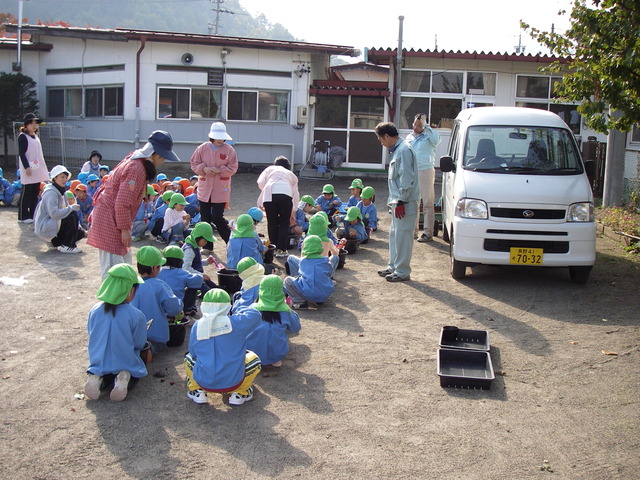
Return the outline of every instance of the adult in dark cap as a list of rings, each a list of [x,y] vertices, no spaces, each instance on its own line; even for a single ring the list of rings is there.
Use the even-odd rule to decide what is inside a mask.
[[[100,266],[102,281],[106,278],[109,268],[119,263],[131,263],[131,232],[134,218],[139,208],[148,183],[153,183],[157,174],[157,168],[166,161],[181,161],[172,150],[173,140],[168,132],[157,130],[152,133],[144,147],[131,153],[110,172],[109,181],[102,184],[94,196],[94,209],[91,215],[91,223],[87,243],[99,249]]]
[[[49,179],[49,172],[44,157],[38,133],[42,120],[32,113],[27,113],[24,117],[18,140],[19,162],[19,169],[21,182],[23,186],[18,213],[18,221],[22,223],[32,223],[36,209],[41,182],[47,182]]]
[[[94,174],[100,176],[100,170],[101,166],[100,163],[102,160],[102,155],[98,150],[94,150],[90,153],[88,161],[87,160],[83,165],[81,169],[81,173]]]

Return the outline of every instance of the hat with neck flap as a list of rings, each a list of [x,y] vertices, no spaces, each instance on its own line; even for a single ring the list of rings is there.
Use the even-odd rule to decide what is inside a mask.
[[[254,228],[254,223],[253,219],[250,215],[246,214],[242,214],[237,218],[235,228],[231,234],[231,238],[250,238],[255,236],[253,226]]]
[[[276,275],[266,275],[260,283],[258,300],[253,306],[256,310],[274,312],[287,312],[291,309],[286,305],[282,279]]]
[[[204,295],[201,306],[201,310],[203,317],[196,323],[194,328],[197,328],[197,340],[206,340],[213,337],[226,334],[232,332],[232,326],[228,316],[231,306],[229,294],[224,290],[217,288],[210,290]]]
[[[103,282],[97,294],[97,298],[102,301],[114,305],[118,305],[123,303],[126,299],[133,285],[144,283],[143,279],[138,275],[131,265],[123,263],[112,266],[108,271],[108,276]]]
[[[309,235],[303,240],[302,252],[302,256],[306,258],[321,258],[323,250],[322,240],[316,235]]]
[[[189,236],[184,241],[195,248],[199,248],[198,247],[196,239],[202,237],[209,242],[215,242],[215,239],[213,235],[213,230],[210,224],[206,222],[198,222],[194,227],[191,232]]]
[[[258,285],[264,276],[265,269],[264,265],[260,264],[252,257],[244,257],[237,263],[237,270],[239,275],[242,280],[242,287],[244,291],[246,291]]]
[[[309,221],[309,225],[308,232],[309,235],[314,235],[319,237],[321,241],[329,241],[327,233],[327,223],[325,219],[322,215],[316,214],[311,217]]]

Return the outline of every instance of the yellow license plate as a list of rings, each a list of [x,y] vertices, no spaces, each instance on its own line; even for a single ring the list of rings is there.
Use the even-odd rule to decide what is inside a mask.
[[[543,249],[539,248],[529,248],[511,247],[510,250],[510,264],[527,265],[542,265]]]

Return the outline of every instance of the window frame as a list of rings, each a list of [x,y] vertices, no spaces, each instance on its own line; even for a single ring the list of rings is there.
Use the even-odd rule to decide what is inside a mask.
[[[230,88],[226,90],[225,100],[225,117],[227,121],[246,123],[259,123],[282,124],[288,124],[291,113],[291,90],[267,89]],[[247,94],[256,94],[255,105],[255,119],[243,118],[230,118],[229,111],[230,102],[229,95],[238,93]],[[286,118],[282,120],[278,119],[273,120],[261,116],[261,94],[282,94],[286,95]]]
[[[202,119],[207,121],[212,120],[220,120],[224,118],[219,115],[222,110],[223,92],[223,88],[219,87],[212,87],[204,85],[164,85],[158,84],[156,87],[156,105],[155,112],[156,120],[177,121],[188,121],[196,119],[198,120]],[[189,114],[185,117],[160,117],[160,91],[161,89],[165,90],[188,91],[188,110]],[[204,90],[220,92],[220,102],[217,110],[218,116],[214,117],[193,117],[193,106],[194,90]]]
[[[113,85],[97,85],[48,87],[46,91],[47,99],[47,114],[48,118],[93,119],[124,119],[124,84],[115,84]],[[116,90],[120,93],[116,95],[116,103],[115,108],[121,110],[121,114],[113,115],[105,115],[107,109],[106,102],[106,89]],[[88,115],[88,91],[93,91],[95,90],[100,91],[99,95],[100,111],[100,115]],[[53,92],[62,92],[62,105],[57,108],[62,108],[61,115],[55,114],[51,112],[51,97]],[[73,96],[80,92],[80,99],[75,101],[80,103],[80,114],[71,114],[67,112],[71,108],[74,100]]]

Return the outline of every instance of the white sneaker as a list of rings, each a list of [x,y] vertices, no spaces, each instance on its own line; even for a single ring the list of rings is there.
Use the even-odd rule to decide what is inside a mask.
[[[289,256],[288,252],[285,250],[276,250],[275,257],[280,258],[285,258]]]
[[[46,244],[48,249],[48,251],[57,251],[58,249],[58,247],[54,246],[51,242],[47,242]]]
[[[235,392],[231,393],[230,397],[229,398],[229,404],[238,406],[244,404],[244,403],[252,400],[253,398],[253,387],[249,387],[249,394],[247,395],[241,395]]]
[[[30,224],[33,223],[33,219],[29,218],[28,219],[20,220],[17,221],[20,223]]]
[[[59,249],[60,252],[63,253],[77,254],[82,253],[81,249],[77,247],[70,247],[62,245]]]
[[[205,391],[201,389],[197,389],[197,390],[188,391],[187,394],[188,398],[189,398],[195,403],[200,404],[204,404],[208,403],[207,396],[206,392]]]
[[[89,399],[93,400],[97,400],[100,395],[100,388],[102,384],[102,377],[98,375],[88,374],[87,378],[87,382],[85,386],[85,394]]]
[[[124,370],[119,372],[115,380],[115,384],[111,392],[110,397],[111,401],[121,401],[125,399],[128,391],[128,386],[131,376],[129,372]]]

